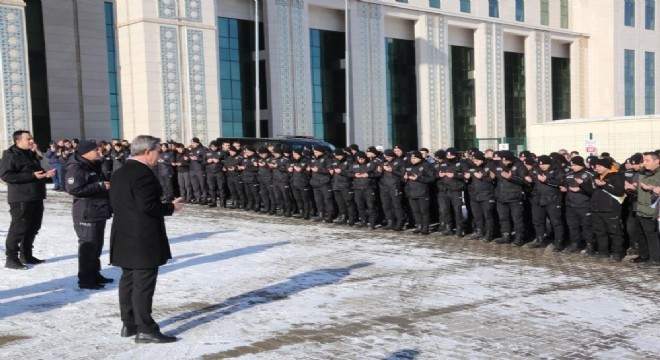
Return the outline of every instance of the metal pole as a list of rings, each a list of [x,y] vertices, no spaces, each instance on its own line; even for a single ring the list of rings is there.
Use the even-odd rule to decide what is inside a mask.
[[[260,89],[259,85],[260,79],[259,68],[260,70],[259,37],[259,14],[258,7],[259,5],[258,0],[255,0],[255,66],[255,138],[261,138],[260,123]]]
[[[346,82],[345,86],[346,100],[345,98],[346,118],[345,124],[346,126],[346,146],[351,145],[351,132],[350,99],[350,62],[349,39],[349,0],[345,0],[345,82]]]

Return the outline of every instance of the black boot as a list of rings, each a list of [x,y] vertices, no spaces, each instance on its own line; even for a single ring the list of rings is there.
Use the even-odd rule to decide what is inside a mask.
[[[459,226],[460,227],[457,227],[455,234],[455,236],[459,238],[463,238],[465,235],[463,228]]]
[[[422,232],[422,227],[421,225],[417,225],[415,229],[415,230],[412,231],[412,233],[417,234]]]
[[[593,243],[587,243],[586,248],[586,256],[591,257],[595,257],[597,253],[595,249],[595,244]]]
[[[397,221],[397,222],[393,229],[395,231],[402,231],[404,226],[404,222],[402,221]]]
[[[515,241],[514,239],[513,245],[517,246],[519,247],[524,245],[524,242],[522,234],[516,234],[515,237]]]
[[[485,242],[489,242],[493,241],[494,237],[492,231],[488,231],[484,234],[483,241]]]
[[[429,226],[427,225],[422,225],[421,228],[420,234],[423,235],[429,235],[430,231],[429,230]]]
[[[577,243],[570,243],[563,251],[567,253],[576,253],[580,251]]]
[[[210,208],[217,207],[217,203],[215,201],[211,201],[208,205]]]
[[[564,249],[563,244],[559,241],[555,240],[553,244],[554,244],[553,252],[560,252]]]
[[[388,220],[386,225],[381,228],[383,230],[391,230],[393,227],[393,222],[392,220]]]
[[[200,202],[200,206],[201,205],[203,206],[208,204],[208,203],[205,197],[204,200],[203,198]]]
[[[36,258],[32,254],[32,245],[22,244],[21,250],[21,254],[20,259],[22,263],[27,264],[32,264],[34,265],[44,263],[47,261]]]
[[[476,240],[482,239],[484,235],[482,229],[476,228],[474,232],[473,233],[470,238]]]
[[[447,236],[451,235],[452,233],[452,226],[450,225],[445,225],[445,228],[443,232],[442,231],[442,235]]]
[[[501,238],[498,239],[494,241],[497,244],[508,244],[512,242],[511,237],[511,235],[507,233],[503,233]]]
[[[11,252],[6,255],[6,262],[5,267],[9,269],[20,270],[27,270],[27,266],[23,265],[19,259],[18,254],[18,252]]]
[[[227,207],[226,203],[226,199],[222,197],[221,197],[219,201],[220,207],[225,208]]]
[[[314,218],[314,221],[319,222],[324,220],[324,213],[320,212],[319,212],[317,217]]]
[[[534,241],[534,242],[529,245],[530,248],[541,248],[547,246],[544,244],[544,240],[542,236],[537,236]]]
[[[346,223],[347,219],[346,215],[345,214],[342,214],[335,220],[335,224],[340,225],[344,225]]]
[[[357,224],[357,227],[364,228],[362,227],[367,227],[367,221],[365,220],[361,220],[360,223]]]

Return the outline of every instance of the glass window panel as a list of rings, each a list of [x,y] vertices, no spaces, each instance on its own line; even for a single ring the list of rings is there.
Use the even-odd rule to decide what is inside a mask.
[[[221,61],[220,66],[220,75],[221,79],[230,79],[231,77],[231,64],[227,62],[223,61]]]
[[[239,50],[230,49],[230,60],[233,61],[240,61],[240,57]]]
[[[561,0],[560,7],[560,18],[561,16],[560,22],[560,26],[565,29],[568,28],[568,24],[569,16],[568,12],[569,12],[568,4],[568,0]]]
[[[516,0],[515,7],[516,5],[516,21],[523,22],[524,20],[524,0]]]
[[[219,45],[220,49],[226,49],[230,47],[230,43],[229,38],[225,37],[220,37],[219,40]]]
[[[235,136],[233,130],[233,123],[231,122],[225,121],[224,117],[222,120],[222,136],[228,137],[232,137]]]
[[[230,48],[238,50],[239,48],[239,40],[236,38],[230,38],[229,40],[230,44]]]
[[[219,54],[220,52],[220,61],[229,61],[230,59],[230,50],[228,49],[221,48]]]
[[[541,25],[545,25],[545,26],[549,25],[549,1],[547,0],[541,0],[540,5],[541,3]]]
[[[470,0],[460,0],[460,10],[461,12],[470,13],[471,11],[471,7]]]
[[[624,0],[624,25],[634,27],[635,25],[635,0]]]
[[[429,0],[429,5],[431,8],[435,8],[440,9],[441,6],[440,1],[441,0]]]
[[[236,62],[231,62],[231,79],[236,80],[240,80],[241,78],[241,74],[240,63]]]
[[[234,19],[230,19],[229,22],[229,37],[232,38],[238,38],[239,34],[238,29],[238,21]]]
[[[235,97],[232,101],[232,106],[233,110],[241,110],[242,108],[242,102],[240,98],[239,99],[235,99]]]
[[[655,114],[655,53],[651,52],[646,52],[645,55],[645,115],[651,115]]]
[[[626,49],[624,52],[625,56],[624,65],[624,69],[625,111],[625,116],[631,116],[635,115],[635,68],[634,64],[635,58],[635,54],[634,50],[630,50]]]
[[[219,36],[222,37],[229,37],[229,22],[227,18],[219,18],[218,23],[218,28]]]
[[[241,81],[232,81],[232,97],[235,98],[240,98],[242,94],[242,92]]]
[[[498,18],[499,16],[499,1],[497,0],[489,0],[489,16],[491,17]]]
[[[655,28],[655,0],[646,0],[645,13],[645,28],[648,30],[654,30]]]
[[[225,80],[224,77],[221,81],[221,94],[222,98],[226,98],[228,99],[232,98],[232,90],[231,81],[229,80]]]
[[[243,112],[240,110],[233,109],[233,121],[236,122],[242,122],[243,120]]]

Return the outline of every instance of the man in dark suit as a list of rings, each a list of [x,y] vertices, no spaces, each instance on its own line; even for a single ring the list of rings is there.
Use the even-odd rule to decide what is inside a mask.
[[[119,298],[122,323],[121,337],[135,336],[135,343],[165,343],[177,341],[175,337],[162,334],[158,325],[151,316],[153,299],[159,266],[163,265],[172,257],[165,228],[164,216],[168,216],[181,209],[181,197],[169,203],[161,203],[162,189],[152,168],[158,164],[160,140],[154,137],[141,135],[134,139],[131,147],[132,157],[111,177],[110,196],[115,215],[111,230],[110,263],[123,269],[119,285]]]

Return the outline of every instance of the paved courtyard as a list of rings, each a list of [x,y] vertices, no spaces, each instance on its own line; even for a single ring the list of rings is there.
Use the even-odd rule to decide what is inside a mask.
[[[99,292],[77,290],[77,243],[70,216],[70,196],[58,192],[47,199],[44,225],[35,243],[35,255],[49,262],[26,271],[0,270],[0,359],[24,357],[43,359],[489,359],[553,358],[558,359],[660,359],[660,272],[637,269],[633,264],[587,259],[582,255],[555,254],[549,249],[538,250],[435,235],[424,237],[411,234],[359,229],[261,215],[235,210],[213,209],[192,206],[166,220],[174,259],[161,269],[154,302],[154,316],[165,332],[180,337],[178,343],[162,345],[139,345],[118,335],[121,324],[118,311],[116,282]],[[6,189],[0,189],[0,238],[5,238],[9,222]],[[107,243],[102,260],[105,275],[117,279],[120,271],[108,265]]]

